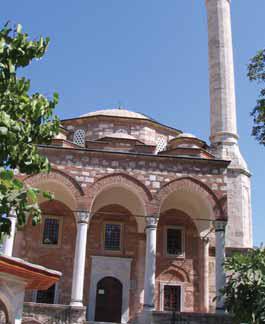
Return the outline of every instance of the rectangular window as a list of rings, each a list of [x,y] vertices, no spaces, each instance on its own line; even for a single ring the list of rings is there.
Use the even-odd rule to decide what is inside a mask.
[[[53,304],[54,303],[55,295],[55,284],[48,289],[43,291],[37,291],[36,302],[39,303]]]
[[[113,223],[111,224],[107,223],[109,224],[105,224],[104,239],[104,248],[105,250],[114,251],[120,251],[121,249],[121,224],[117,224]]]
[[[171,227],[173,228],[167,228],[166,233],[166,240],[167,254],[170,255],[179,255],[183,254],[183,230],[179,228],[177,228]]]
[[[180,312],[181,310],[181,287],[179,286],[174,285],[174,286],[169,285],[165,285],[164,288],[164,303],[163,307],[164,311],[175,311]]]
[[[59,219],[46,217],[44,223],[43,238],[42,243],[46,245],[58,245],[59,241]]]

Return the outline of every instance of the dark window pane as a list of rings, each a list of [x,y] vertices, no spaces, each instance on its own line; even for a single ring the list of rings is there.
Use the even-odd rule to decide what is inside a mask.
[[[181,229],[178,229],[171,228],[167,229],[167,253],[170,254],[174,255],[181,254],[182,252],[182,233]]]
[[[59,221],[58,219],[50,218],[46,218],[45,220],[44,227],[43,240],[43,244],[51,244],[55,245],[58,244],[59,228]]]
[[[52,304],[54,303],[55,289],[55,284],[48,289],[49,290],[42,291],[38,291],[37,294],[37,300],[36,298],[37,303],[43,303]]]
[[[181,299],[181,290],[180,286],[175,286],[165,285],[164,288],[164,311],[180,311]]]
[[[121,225],[117,224],[106,224],[105,227],[105,240],[104,244],[105,250],[119,251],[120,249],[120,241],[121,229]]]

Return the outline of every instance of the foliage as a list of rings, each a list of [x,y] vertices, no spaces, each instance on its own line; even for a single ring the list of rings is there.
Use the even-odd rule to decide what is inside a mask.
[[[33,60],[42,58],[46,51],[49,43],[49,38],[44,39],[41,37],[37,40],[30,40],[27,34],[22,32],[21,24],[14,28],[7,24],[0,30],[0,239],[3,233],[9,233],[10,229],[10,222],[6,216],[12,211],[16,212],[19,226],[24,224],[28,215],[32,216],[32,221],[35,225],[40,219],[40,209],[37,202],[37,197],[40,192],[37,188],[25,187],[23,183],[14,176],[14,170],[27,175],[32,175],[41,172],[47,172],[51,169],[47,158],[39,154],[37,145],[41,143],[49,143],[54,136],[58,133],[59,125],[59,120],[53,113],[54,108],[58,101],[58,94],[54,94],[52,99],[48,99],[40,93],[36,93],[30,94],[30,81],[24,77],[19,77],[18,72],[24,67],[28,66]],[[50,197],[48,193],[43,193],[46,197]]]
[[[226,260],[224,265],[227,272],[227,282],[225,287],[222,292],[225,298],[225,305],[228,311],[235,315],[235,323],[239,323],[258,324],[265,323],[265,249],[261,247],[262,248],[250,250],[245,254],[240,254],[238,253]]]
[[[254,126],[252,130],[252,134],[259,142],[261,144],[265,145],[265,87],[260,89],[259,97],[253,110],[251,114],[253,117],[254,122]],[[261,84],[265,83],[265,49],[259,51],[250,61],[248,68],[248,77],[250,81],[255,81]]]

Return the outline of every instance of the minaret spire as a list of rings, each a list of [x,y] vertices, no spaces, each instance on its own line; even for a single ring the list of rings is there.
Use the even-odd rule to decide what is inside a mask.
[[[209,55],[210,98],[211,114],[211,134],[210,139],[213,144],[221,142],[237,142],[238,137],[237,133],[236,110],[235,88],[233,54],[231,25],[230,0],[206,0],[207,11],[208,15],[208,33]]]
[[[213,153],[219,158],[231,161],[227,174],[227,179],[228,221],[226,242],[227,246],[236,247],[252,247],[252,223],[250,193],[250,174],[246,163],[239,150],[237,129],[236,112],[235,86],[234,73],[233,50],[231,24],[231,0],[206,0],[206,4],[208,21],[208,41],[209,63],[210,99],[211,131],[210,138]]]

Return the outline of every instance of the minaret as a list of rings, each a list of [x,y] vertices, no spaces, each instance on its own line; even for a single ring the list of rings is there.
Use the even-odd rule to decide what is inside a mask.
[[[208,39],[210,92],[211,132],[210,138],[213,152],[221,159],[231,160],[227,176],[228,196],[228,221],[226,241],[226,246],[237,247],[252,247],[252,221],[250,191],[250,174],[248,170],[247,165],[240,152],[238,144],[238,140],[236,116],[236,108],[235,89],[232,36],[231,25],[231,14],[230,12],[231,0],[206,0],[206,4],[208,19]]]

